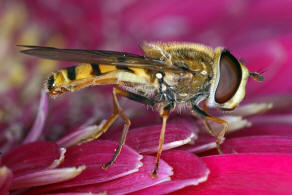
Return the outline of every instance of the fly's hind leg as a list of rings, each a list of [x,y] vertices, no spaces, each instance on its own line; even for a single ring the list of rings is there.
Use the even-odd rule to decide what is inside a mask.
[[[221,154],[223,153],[221,148],[220,144],[222,144],[224,140],[224,136],[227,131],[228,127],[228,123],[225,121],[216,117],[210,115],[206,113],[206,108],[204,104],[204,111],[199,108],[198,106],[194,105],[192,107],[192,113],[197,116],[198,116],[204,120],[204,125],[205,123],[206,128],[210,134],[216,137],[217,137],[216,142],[216,146],[219,153]],[[224,126],[222,130],[218,133],[215,132],[211,127],[208,122],[208,121],[212,121],[222,125]]]
[[[109,125],[107,128],[113,123],[110,121],[113,116],[120,115],[124,121],[124,125],[122,133],[118,147],[115,151],[115,153],[111,160],[102,166],[103,169],[107,169],[117,158],[120,153],[122,148],[125,143],[126,137],[131,123],[129,119],[120,106],[118,100],[117,95],[121,93],[120,92],[118,88],[114,87],[113,90],[113,105],[114,109],[113,114],[109,120],[108,120],[110,124]],[[114,122],[116,118],[112,121]]]
[[[97,139],[108,130],[111,125],[115,122],[119,114],[119,112],[118,108],[120,108],[119,104],[118,103],[116,95],[115,88],[113,90],[113,113],[107,121],[105,122],[100,131],[99,131],[95,134],[86,140],[86,142],[92,141]]]
[[[120,115],[124,121],[124,125],[122,133],[118,147],[115,151],[115,153],[111,160],[102,166],[102,168],[106,169],[107,168],[112,164],[114,163],[120,153],[122,148],[125,143],[126,137],[131,123],[129,119],[120,106],[118,100],[117,95],[123,96],[133,100],[136,101],[140,102],[144,104],[151,105],[153,106],[156,103],[152,100],[147,98],[130,92],[120,89],[116,86],[113,89],[113,104],[114,110],[112,115],[106,123],[105,123],[103,131],[104,132],[107,130],[116,119],[118,115]]]

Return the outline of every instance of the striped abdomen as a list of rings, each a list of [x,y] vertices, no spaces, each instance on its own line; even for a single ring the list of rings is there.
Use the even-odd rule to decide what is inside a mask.
[[[150,72],[141,68],[133,68],[124,66],[120,66],[97,64],[82,64],[66,68],[54,73],[48,79],[46,87],[50,95],[54,96],[59,95],[65,92],[70,91],[72,92],[81,88],[86,87],[92,85],[115,84],[129,83],[142,84],[146,85],[155,82],[151,79],[152,75]]]

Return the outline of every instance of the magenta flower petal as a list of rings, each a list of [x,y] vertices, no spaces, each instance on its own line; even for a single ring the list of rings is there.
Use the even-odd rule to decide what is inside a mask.
[[[8,194],[8,192],[11,186],[12,182],[13,175],[11,170],[4,166],[0,168],[0,194],[4,195],[7,194]]]
[[[58,145],[64,147],[69,147],[79,143],[80,142],[87,139],[91,136],[95,134],[99,131],[100,131],[102,126],[103,126],[104,122],[102,122],[99,126],[95,125],[84,127],[81,128],[75,131],[64,137],[57,142]]]
[[[149,187],[153,186],[166,181],[169,181],[172,174],[172,169],[165,161],[161,160],[158,172],[159,173],[157,178],[152,178],[150,175],[153,169],[155,162],[156,158],[151,156],[145,156],[142,160],[143,166],[139,170],[139,171],[130,175],[113,180],[108,182],[83,186],[68,189],[59,192],[68,192],[72,193],[81,192],[102,193],[105,192],[108,194],[125,194],[143,189]]]
[[[15,177],[19,176],[24,174],[33,172],[48,168],[49,167],[58,159],[60,158],[61,152],[60,148],[54,143],[43,141],[38,141],[40,142],[35,142],[23,145],[20,146],[11,151],[7,154],[3,156],[2,163],[8,167],[12,170]]]
[[[243,131],[239,132],[235,132],[232,136],[233,137],[252,136],[257,135],[266,135],[287,136],[292,136],[291,126],[292,124],[292,115],[288,113],[286,114],[273,114],[261,116],[257,116],[250,119],[253,125],[249,128],[248,128]]]
[[[27,174],[17,177],[13,178],[13,183],[11,189],[16,189],[27,188],[31,187],[44,185],[56,183],[72,179],[73,178],[80,174],[85,168],[85,166],[81,166],[77,168],[74,167],[70,168],[51,169],[43,170],[36,172]]]
[[[266,112],[274,107],[272,103],[249,103],[251,104],[247,104],[240,106],[234,110],[230,113],[226,113],[226,114],[233,115],[238,115],[243,117],[247,117],[262,113]]]
[[[94,194],[90,192],[76,192],[72,193],[72,192],[67,193],[69,192],[66,192],[62,193],[46,193],[46,195],[108,195],[104,192],[100,193],[94,193]]]
[[[223,143],[222,147],[223,153],[291,153],[292,155],[292,137],[276,136],[248,136],[250,137],[245,137],[228,139]]]
[[[183,188],[190,185],[197,185],[202,182],[206,181],[209,173],[209,171],[204,162],[199,158],[193,154],[182,151],[168,150],[170,151],[165,151],[162,155],[162,159],[166,161],[173,169],[174,174],[171,178],[171,180],[142,190],[132,193],[135,194],[146,194],[144,195],[151,194],[166,194]]]
[[[76,180],[72,180],[67,183],[62,185],[66,186],[83,185],[108,181],[138,171],[138,168],[142,166],[141,162],[142,156],[127,146],[124,146],[120,154],[115,163],[110,166],[107,170],[101,168],[104,164],[112,159],[114,152],[118,145],[116,142],[110,141],[106,141],[98,140],[96,141],[88,142],[81,145],[74,146],[69,148],[66,154],[65,161],[61,165],[61,167],[67,167],[80,165],[84,163],[87,167],[83,174],[80,175]]]
[[[48,98],[45,90],[42,90],[41,92],[41,96],[39,108],[37,116],[34,122],[33,126],[31,130],[28,134],[23,143],[28,143],[33,142],[38,140],[41,134],[47,117],[48,109]]]
[[[187,144],[180,147],[178,149],[190,152],[193,152],[198,153],[206,151],[211,149],[216,148],[216,137],[213,136],[205,132],[201,132],[198,136],[199,137],[195,142],[194,144]]]
[[[129,132],[127,137],[126,144],[136,150],[137,152],[142,153],[148,153],[146,154],[158,152],[157,151],[161,129],[161,125],[156,125],[152,126],[148,126],[140,128],[133,129]],[[190,142],[195,135],[191,130],[183,126],[182,126],[170,124],[166,127],[165,139],[163,147],[164,151],[165,150],[177,147],[185,144]],[[120,134],[115,134],[117,135],[112,136],[112,139],[119,140],[120,138]]]
[[[233,154],[231,155],[220,155],[204,157],[202,159],[210,170],[210,174],[207,181],[197,186],[185,188],[175,193],[176,195],[201,194],[230,194],[232,191],[232,194],[290,194],[291,190],[292,174],[292,169],[291,165],[292,161],[292,155],[284,154]]]
[[[168,125],[178,125],[178,123],[180,127],[183,126],[183,127],[188,129],[193,132],[194,132],[195,136],[193,139],[197,139],[197,134],[199,133],[200,129],[201,128],[197,128],[196,123],[196,119],[198,119],[192,116],[188,116],[190,115],[186,116],[185,115],[183,116],[175,116],[175,118],[170,118],[170,119],[167,124]]]
[[[39,193],[41,192],[37,190],[46,191],[50,191],[58,189],[67,188],[77,186],[81,186],[85,185],[92,184],[109,181],[138,171],[138,168],[142,166],[141,159],[143,157],[130,148],[125,145],[115,163],[110,166],[107,170],[100,168],[113,157],[114,152],[117,147],[117,143],[112,141],[105,141],[97,140],[68,148],[66,153],[64,162],[59,167],[70,167],[75,166],[86,165],[86,169],[77,177],[71,180],[64,182],[52,185],[47,186],[43,188],[37,189],[34,191]]]

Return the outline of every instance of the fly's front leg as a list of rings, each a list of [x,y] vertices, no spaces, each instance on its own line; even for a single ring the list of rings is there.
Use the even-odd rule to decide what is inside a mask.
[[[164,143],[164,138],[165,134],[166,124],[170,112],[173,108],[174,107],[173,104],[169,104],[160,111],[160,115],[162,119],[162,124],[160,136],[159,141],[158,151],[157,154],[156,161],[154,169],[152,173],[152,177],[157,177],[157,173],[159,166],[160,157],[162,152],[162,147]]]
[[[211,135],[216,137],[217,135],[212,129],[206,118],[207,117],[203,117],[204,124],[207,130]],[[203,104],[203,110],[207,115],[207,108],[206,101],[204,101]],[[217,148],[219,153],[223,152],[222,151],[220,145],[219,146],[219,150],[217,146]]]
[[[217,137],[216,142],[217,149],[220,154],[222,154],[223,153],[221,148],[220,144],[222,144],[224,140],[224,136],[227,131],[228,127],[228,123],[225,121],[216,117],[212,116],[208,114],[204,111],[199,108],[198,106],[194,105],[192,107],[192,114],[198,116],[204,120],[204,125],[205,123],[206,128],[210,134]],[[215,122],[224,126],[222,130],[217,134],[211,127],[208,122],[208,120],[211,121]],[[205,107],[204,109],[206,109]]]

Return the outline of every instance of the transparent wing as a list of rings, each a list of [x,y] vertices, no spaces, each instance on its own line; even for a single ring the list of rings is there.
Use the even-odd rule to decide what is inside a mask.
[[[35,46],[19,45],[19,46],[27,48],[27,49],[21,51],[22,53],[42,58],[64,61],[70,61],[83,63],[98,64],[104,64],[129,67],[134,67],[148,69],[157,70],[179,72],[183,71],[174,67],[167,67],[164,61],[148,58],[141,56],[129,53],[123,52],[110,51],[102,50],[91,50],[69,49],[61,49],[50,47]]]

